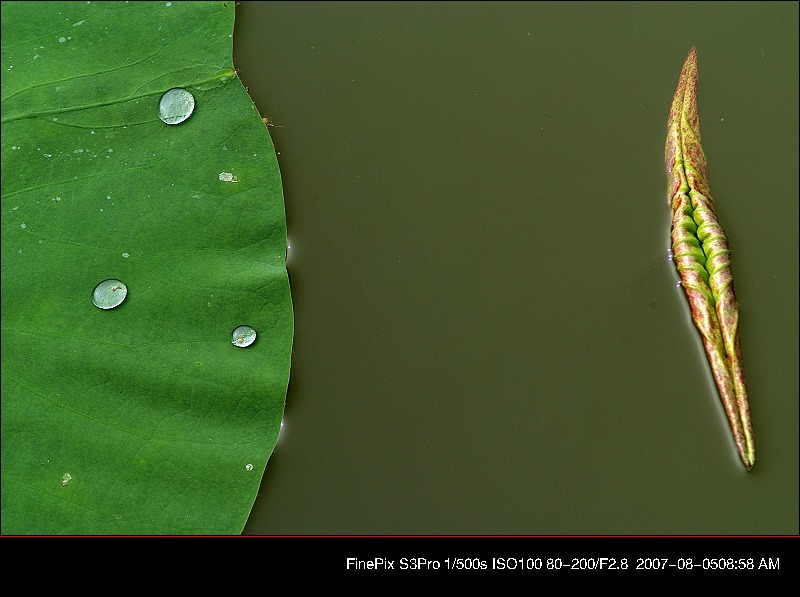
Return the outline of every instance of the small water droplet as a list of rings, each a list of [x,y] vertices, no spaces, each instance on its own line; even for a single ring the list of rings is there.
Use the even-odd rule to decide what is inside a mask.
[[[241,325],[234,330],[231,337],[231,343],[238,347],[247,347],[253,344],[256,338],[256,332],[250,327],[246,325]]]
[[[219,180],[225,182],[239,182],[239,179],[231,173],[225,172],[221,172],[219,175]]]
[[[94,290],[92,300],[93,304],[101,309],[111,309],[120,305],[125,299],[127,295],[127,288],[124,283],[116,279],[109,279],[100,283]]]
[[[26,229],[27,227],[28,226],[24,223],[21,223],[20,226],[22,229]]]
[[[63,37],[59,37],[58,40],[59,43],[63,43],[67,41],[65,37],[61,36]]]
[[[129,253],[125,252],[123,252],[122,255],[123,258],[128,258],[130,256]]]
[[[169,125],[173,125],[181,123],[188,119],[195,107],[195,100],[191,93],[184,89],[180,88],[173,88],[165,93],[162,97],[159,104],[159,118],[165,123]]]
[[[70,473],[64,473],[64,474],[61,481],[61,486],[63,487],[67,487],[72,477]]]
[[[253,469],[253,465],[249,463],[245,466],[245,469],[248,471],[252,471]]]

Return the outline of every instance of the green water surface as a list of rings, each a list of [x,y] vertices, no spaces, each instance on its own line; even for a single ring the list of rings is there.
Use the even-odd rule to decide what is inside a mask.
[[[285,424],[245,532],[251,534],[797,534],[798,528],[798,3],[437,3],[244,2],[237,7],[234,63],[261,113],[270,117],[285,187],[296,332]],[[741,315],[741,338],[755,430],[757,463],[749,475],[740,464],[697,334],[668,256],[669,221],[663,155],[667,114],[683,60],[693,44],[699,53],[701,129],[719,216],[730,242]]]

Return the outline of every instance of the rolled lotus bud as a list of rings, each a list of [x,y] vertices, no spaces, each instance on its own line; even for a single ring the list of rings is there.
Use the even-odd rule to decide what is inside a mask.
[[[671,234],[673,257],[694,322],[701,336],[717,388],[731,427],[735,443],[742,461],[748,470],[753,469],[755,452],[748,398],[744,377],[738,329],[738,307],[733,284],[728,241],[717,218],[709,184],[707,163],[701,142],[697,95],[698,72],[696,50],[692,48],[684,63],[669,114],[665,158],[668,181],[668,203],[672,210],[672,230]]]

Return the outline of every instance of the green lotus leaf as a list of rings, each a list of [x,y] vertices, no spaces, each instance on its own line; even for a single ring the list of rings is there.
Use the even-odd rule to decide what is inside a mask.
[[[280,429],[289,374],[293,321],[286,266],[286,226],[281,182],[274,149],[264,124],[231,65],[234,2],[3,2],[2,7],[2,469],[2,533],[7,534],[233,534],[243,528]],[[166,105],[176,124],[165,124],[158,112],[163,95],[175,87],[188,92],[195,105],[186,119],[187,105]],[[241,324],[257,333],[252,345],[231,337]],[[119,280],[106,288],[106,296],[94,297],[94,289],[105,280]]]

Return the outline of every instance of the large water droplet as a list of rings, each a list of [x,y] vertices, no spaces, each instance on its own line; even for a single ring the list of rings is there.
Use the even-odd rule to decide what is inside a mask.
[[[184,122],[193,112],[195,105],[195,101],[193,95],[185,89],[179,88],[173,88],[165,93],[162,97],[159,104],[159,118],[165,123],[169,125],[174,125]]]
[[[231,337],[231,343],[238,347],[247,347],[253,344],[256,338],[256,331],[247,325],[241,325],[234,330]]]
[[[94,289],[92,301],[95,306],[101,309],[111,309],[120,305],[125,299],[127,295],[127,287],[121,281],[114,279],[109,279],[102,282]]]

